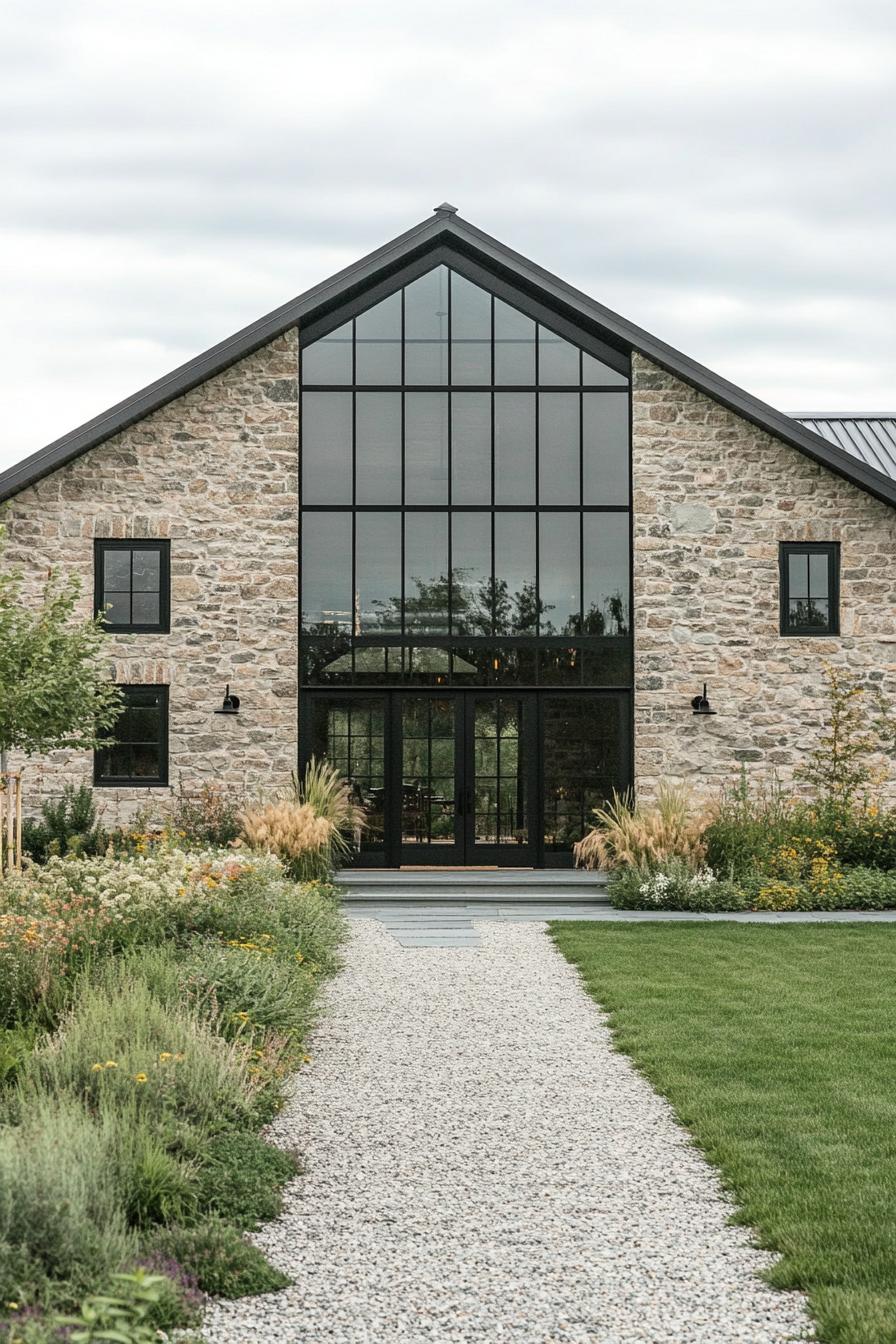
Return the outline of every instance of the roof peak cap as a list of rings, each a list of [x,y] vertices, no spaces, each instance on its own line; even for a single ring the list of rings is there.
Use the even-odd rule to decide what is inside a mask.
[[[458,214],[458,207],[446,201],[435,207],[434,208],[434,214],[445,217]]]

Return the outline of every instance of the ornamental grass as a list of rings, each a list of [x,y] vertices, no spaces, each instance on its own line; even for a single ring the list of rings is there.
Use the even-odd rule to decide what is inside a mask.
[[[683,786],[660,785],[656,803],[644,803],[614,792],[612,800],[606,807],[594,809],[595,825],[574,847],[576,865],[587,869],[646,868],[657,866],[672,859],[680,859],[695,871],[703,864],[706,851],[703,837],[710,818],[691,816],[689,794]]]

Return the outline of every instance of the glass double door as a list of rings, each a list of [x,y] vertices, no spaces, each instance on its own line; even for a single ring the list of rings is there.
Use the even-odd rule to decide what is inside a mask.
[[[532,695],[459,692],[443,694],[402,692],[397,696],[401,760],[399,836],[401,864],[495,864],[530,866],[533,842],[532,807],[535,790],[533,702]]]

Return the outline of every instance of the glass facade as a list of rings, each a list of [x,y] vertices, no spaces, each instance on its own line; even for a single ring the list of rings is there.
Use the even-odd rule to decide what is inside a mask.
[[[443,263],[418,276],[301,348],[301,663],[304,751],[334,760],[371,818],[361,839],[362,863],[512,864],[571,862],[571,846],[587,826],[590,810],[630,783],[630,698],[632,671],[629,381],[626,360],[583,331],[575,341],[565,323],[500,294]]]
[[[305,685],[381,683],[475,686],[496,684],[628,686],[631,679],[629,380],[619,368],[569,339],[445,265],[440,264],[303,349],[301,427],[302,493],[302,674]],[[420,657],[421,646],[437,646],[441,656]]]

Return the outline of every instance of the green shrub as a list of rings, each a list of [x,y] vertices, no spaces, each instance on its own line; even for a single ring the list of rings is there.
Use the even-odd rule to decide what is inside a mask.
[[[20,1086],[28,1106],[31,1094],[76,1098],[95,1110],[114,1104],[125,1111],[134,1105],[146,1123],[165,1123],[171,1116],[214,1132],[232,1126],[243,1127],[251,1123],[253,1082],[246,1051],[223,1040],[185,1008],[158,999],[135,971],[133,959],[104,962],[81,984],[76,1002],[56,1034],[35,1050],[22,1071]]]
[[[302,1036],[310,1025],[316,985],[314,976],[304,971],[302,954],[280,955],[271,935],[263,935],[255,939],[234,941],[222,946],[209,943],[196,945],[184,962],[184,975],[191,994],[214,1005],[220,1014],[225,1035],[236,1034],[227,1028],[234,1023],[241,1024],[244,1013],[253,1027],[267,1028],[291,1036]]]
[[[235,840],[240,832],[238,815],[243,804],[240,799],[229,796],[224,787],[211,784],[205,784],[196,789],[188,790],[181,785],[173,800],[170,819],[165,829],[169,836],[186,847],[200,848],[225,847]]]
[[[723,792],[704,835],[707,862],[714,871],[737,880],[755,875],[757,871],[765,871],[775,852],[798,837],[824,836],[827,824],[809,804],[784,791],[775,777],[750,783],[746,771],[742,769],[737,783]]]
[[[210,1141],[206,1148],[203,1165],[199,1175],[201,1205],[220,1218],[240,1228],[249,1229],[278,1216],[282,1207],[281,1188],[299,1170],[296,1159],[252,1133],[223,1134]]]
[[[195,1278],[200,1288],[210,1295],[231,1298],[270,1292],[289,1286],[290,1279],[270,1265],[260,1251],[252,1245],[232,1226],[218,1219],[212,1218],[200,1226],[189,1228],[160,1228],[153,1233],[149,1244],[151,1249],[172,1257]]]
[[[82,1302],[77,1315],[57,1317],[57,1323],[67,1329],[67,1338],[74,1344],[97,1344],[101,1341],[113,1341],[117,1344],[155,1344],[159,1337],[154,1315],[158,1310],[166,1293],[170,1294],[171,1286],[164,1276],[151,1274],[141,1267],[131,1272],[113,1274],[108,1293],[90,1295]]]
[[[62,797],[56,802],[47,801],[42,804],[42,820],[26,819],[23,823],[23,849],[35,863],[44,863],[52,855],[99,855],[105,850],[108,839],[105,829],[98,823],[96,804],[92,790],[85,784],[76,787],[70,783],[64,787]]]
[[[204,1142],[204,1132],[189,1129],[179,1117],[171,1124],[160,1123],[158,1117],[143,1115],[139,1099],[135,1096],[123,1105],[117,1100],[106,1102],[103,1111],[111,1138],[110,1162],[129,1225],[142,1229],[161,1223],[190,1222],[200,1206],[197,1152]]]
[[[0,1086],[12,1083],[34,1049],[39,1033],[37,1026],[31,1023],[12,1027],[0,1027]]]
[[[745,894],[737,884],[727,879],[719,879],[711,869],[705,866],[695,871],[685,859],[671,858],[661,865],[630,867],[613,870],[608,887],[609,898],[615,908],[651,910],[670,910],[704,912],[740,910],[746,907]]]
[[[104,1281],[136,1254],[136,1242],[127,1227],[112,1172],[112,1137],[106,1125],[95,1123],[74,1100],[33,1096],[19,1126],[0,1129],[0,1301],[65,1306]]]
[[[797,877],[791,879],[758,875],[746,880],[744,886],[751,908],[769,910],[880,910],[896,908],[896,872],[887,872],[874,868],[855,867],[842,870],[836,882],[822,883]]]
[[[896,868],[896,810],[882,810],[872,804],[858,809],[839,809],[831,816],[827,834],[836,848],[839,859],[845,865],[877,868],[885,870]]]

